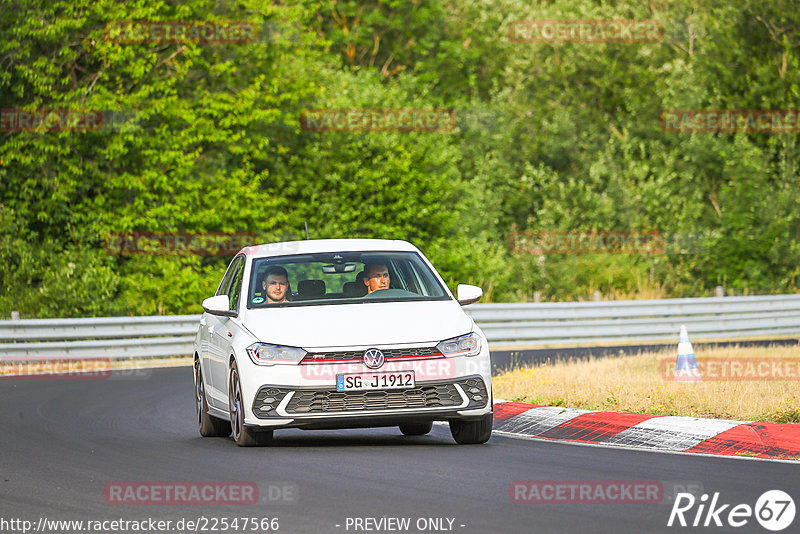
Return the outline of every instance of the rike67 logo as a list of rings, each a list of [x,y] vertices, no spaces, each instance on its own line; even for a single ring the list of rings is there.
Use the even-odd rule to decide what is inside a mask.
[[[795,504],[791,496],[780,490],[769,490],[762,494],[757,500],[753,508],[748,504],[740,504],[734,505],[720,503],[720,492],[715,492],[709,503],[709,495],[704,493],[697,499],[690,493],[679,493],[674,502],[668,521],[667,526],[696,527],[700,526],[705,527],[714,526],[721,527],[725,525],[736,528],[748,525],[753,518],[765,529],[775,532],[784,530],[792,524],[796,511]]]

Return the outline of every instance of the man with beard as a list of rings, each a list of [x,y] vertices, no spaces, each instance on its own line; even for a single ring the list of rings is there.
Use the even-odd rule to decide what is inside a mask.
[[[288,297],[290,294],[290,285],[288,279],[288,274],[285,268],[278,266],[271,266],[266,271],[262,280],[262,287],[266,294],[266,304],[289,302]]]

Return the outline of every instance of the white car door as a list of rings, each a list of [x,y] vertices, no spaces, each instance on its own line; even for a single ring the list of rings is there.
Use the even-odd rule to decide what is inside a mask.
[[[209,316],[207,323],[209,342],[209,355],[210,379],[212,390],[208,395],[212,405],[224,411],[228,411],[228,389],[227,384],[228,376],[228,362],[231,352],[231,329],[238,318],[219,316]],[[232,265],[230,270],[232,274],[228,287],[220,294],[228,294],[231,310],[238,310],[239,298],[241,294],[245,262],[244,256],[238,256]]]
[[[210,343],[211,334],[215,331],[218,325],[215,316],[205,312],[201,316],[200,322],[199,343],[200,363],[205,383],[205,388],[208,396],[213,387],[211,380]],[[235,258],[229,265],[215,295],[227,294],[227,289],[234,272],[234,268],[237,258]],[[211,404],[211,398],[207,399]]]
[[[205,383],[206,399],[210,405],[217,405],[213,400],[214,387],[211,381],[211,359],[213,348],[211,345],[211,337],[218,327],[217,316],[204,312],[200,319],[200,366],[203,372],[203,380]],[[214,296],[223,295],[227,295],[228,287],[230,284],[238,257],[230,261],[220,284]]]

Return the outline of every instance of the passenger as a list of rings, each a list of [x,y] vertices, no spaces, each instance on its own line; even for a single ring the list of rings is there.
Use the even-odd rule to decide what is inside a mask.
[[[290,294],[290,287],[288,279],[288,274],[284,267],[276,266],[271,266],[266,271],[262,280],[262,287],[266,294],[267,304],[288,302],[288,297]]]
[[[373,263],[367,263],[364,267],[364,283],[367,287],[367,294],[370,294],[375,291],[389,289],[390,283],[390,277],[386,264],[377,262]]]

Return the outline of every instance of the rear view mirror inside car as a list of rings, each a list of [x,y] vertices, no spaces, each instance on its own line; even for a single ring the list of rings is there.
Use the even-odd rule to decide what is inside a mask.
[[[322,267],[323,272],[328,274],[335,273],[347,273],[352,272],[356,270],[356,264],[338,264],[338,263],[334,265],[326,265]]]

